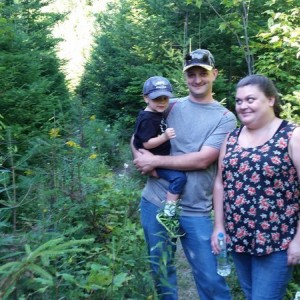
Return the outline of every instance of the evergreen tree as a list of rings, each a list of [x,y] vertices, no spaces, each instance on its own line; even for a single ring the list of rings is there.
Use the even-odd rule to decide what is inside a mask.
[[[17,4],[8,2],[0,6],[3,28],[0,32],[0,91],[1,97],[0,110],[4,118],[4,122],[10,129],[12,133],[14,143],[17,143],[19,149],[25,150],[28,145],[27,142],[30,137],[37,136],[50,129],[47,124],[53,116],[60,118],[69,110],[69,96],[62,72],[60,71],[61,65],[56,56],[55,51],[55,46],[57,42],[51,35],[51,30],[58,16],[42,12],[42,8],[47,5],[47,1],[27,0]]]
[[[96,40],[96,45],[91,59],[86,68],[86,72],[78,91],[91,111],[95,112],[99,118],[110,122],[118,121],[123,128],[132,128],[138,110],[144,107],[141,95],[143,82],[149,77],[155,75],[169,76],[177,91],[183,85],[181,72],[177,73],[182,67],[182,51],[173,48],[178,40],[180,25],[183,29],[183,22],[178,22],[177,28],[169,24],[166,11],[169,5],[167,1],[161,1],[159,8],[153,7],[146,1],[137,0],[133,1],[121,0],[119,4],[111,4],[107,12],[99,16],[98,22],[101,27],[101,33]],[[133,132],[124,132],[126,138]],[[175,69],[177,74],[172,73]]]

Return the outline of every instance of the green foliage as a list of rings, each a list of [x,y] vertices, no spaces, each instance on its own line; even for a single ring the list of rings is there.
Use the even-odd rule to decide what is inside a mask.
[[[1,96],[0,111],[5,112],[3,115],[5,125],[10,126],[14,141],[19,144],[19,148],[23,150],[28,146],[27,141],[28,137],[39,135],[48,121],[54,114],[62,118],[69,106],[68,101],[69,96],[66,87],[62,73],[60,71],[61,64],[57,59],[54,47],[57,41],[50,37],[50,33],[55,21],[56,21],[58,16],[44,13],[40,10],[48,3],[45,1],[30,0],[12,4],[4,4],[0,6],[1,23],[0,38],[0,92]]]
[[[3,116],[0,114],[0,140],[3,140],[4,139],[3,132],[5,128],[5,125],[1,120],[3,120]]]
[[[300,77],[299,79],[300,65],[299,57],[300,49],[300,25],[299,16],[300,10],[295,1],[291,0],[286,6],[282,7],[275,1],[271,3],[271,8],[264,13],[268,16],[268,31],[262,31],[257,35],[260,41],[257,45],[261,53],[256,64],[257,72],[265,75],[274,80],[277,87],[282,95],[283,105],[283,112],[282,116],[292,121],[299,123],[300,105]]]
[[[172,72],[176,93],[179,86],[183,86],[181,69],[181,53],[172,48],[174,41],[178,40],[178,28],[174,27],[174,20],[170,23],[168,12],[175,9],[165,1],[159,4],[159,10],[156,2],[134,1],[122,0],[121,3],[111,4],[107,13],[99,15],[99,23],[101,27],[101,35],[97,36],[96,45],[90,62],[86,68],[86,72],[78,91],[89,109],[96,112],[97,117],[110,123],[117,120],[123,130],[123,135],[128,139],[132,133],[135,118],[139,110],[145,107],[141,94],[144,81],[149,77],[155,75],[163,75],[167,77],[174,69],[179,76],[177,79]],[[124,128],[132,129],[126,132]]]
[[[138,180],[133,181],[130,175],[129,144],[126,149],[116,144],[118,132],[103,122],[98,121],[93,114],[87,118],[84,113],[78,115],[78,126],[64,136],[65,128],[54,122],[48,136],[32,141],[32,148],[28,155],[41,163],[29,166],[25,157],[19,158],[17,150],[12,151],[8,146],[6,158],[12,157],[6,162],[7,168],[1,170],[1,186],[13,201],[1,200],[5,207],[0,208],[0,216],[3,221],[3,228],[8,234],[14,226],[23,235],[10,240],[7,236],[1,236],[0,253],[7,253],[9,249],[15,247],[14,255],[2,255],[2,262],[4,266],[2,277],[5,294],[17,293],[20,297],[38,294],[44,299],[53,299],[56,294],[72,299],[84,298],[95,299],[114,299],[120,297],[126,298],[134,296],[141,300],[146,293],[151,294],[151,278],[148,267],[143,235],[137,212],[141,186]],[[78,247],[73,252],[67,248],[72,242],[63,242],[56,238],[62,233],[68,240],[80,241],[83,237],[95,239],[95,243],[82,251]],[[18,259],[24,255],[20,252],[23,243],[27,244],[25,259]],[[53,261],[52,255],[60,256]],[[50,239],[49,244],[44,240]],[[13,216],[7,212],[13,212]]]
[[[0,137],[1,141],[0,174],[1,205],[0,210],[0,276],[1,292],[17,299],[137,299],[155,299],[142,230],[139,224],[138,206],[143,179],[132,168],[129,141],[138,110],[145,106],[141,95],[143,82],[151,75],[162,75],[169,78],[175,89],[176,97],[187,95],[182,72],[182,57],[190,48],[206,47],[214,53],[219,73],[214,89],[215,98],[225,102],[233,110],[234,89],[233,83],[249,72],[249,57],[253,58],[255,71],[273,78],[283,96],[284,112],[283,117],[299,122],[299,9],[296,1],[256,1],[122,0],[110,3],[107,11],[98,15],[99,30],[95,36],[95,46],[76,95],[71,100],[61,69],[63,65],[56,57],[55,48],[58,41],[51,36],[53,25],[61,19],[60,15],[44,12],[49,1],[2,1],[0,5],[0,84],[1,102]],[[286,297],[291,300],[299,289],[300,273],[296,267]],[[229,280],[235,299],[242,299],[236,277],[233,273]],[[75,1],[60,1],[59,5],[75,6]]]
[[[265,12],[268,17],[268,31],[261,30],[258,36],[261,42],[260,46],[261,46],[264,53],[258,57],[261,59],[258,61],[256,66],[259,71],[269,76],[278,80],[279,87],[282,92],[286,93],[292,89],[299,89],[300,85],[298,76],[300,67],[299,57],[300,49],[300,24],[298,16],[300,12],[300,8],[287,8],[283,11],[269,10]]]
[[[57,257],[71,253],[83,252],[86,249],[76,247],[79,245],[85,244],[93,242],[93,239],[77,240],[70,240],[65,242],[63,238],[59,238],[48,241],[32,251],[28,244],[25,245],[25,256],[19,260],[11,261],[6,263],[0,267],[0,295],[1,299],[5,299],[12,294],[15,289],[17,284],[21,277],[27,277],[29,282],[30,281],[36,282],[44,288],[39,289],[40,292],[44,292],[48,288],[54,285],[54,276],[49,271],[50,261]]]
[[[285,300],[294,299],[295,296],[297,292],[300,292],[300,266],[298,265],[294,267],[293,276],[291,281],[288,286],[287,292],[285,298]]]
[[[282,117],[295,122],[298,124],[300,124],[300,90],[296,91],[294,91],[292,95],[289,94],[283,97],[284,104],[283,107]]]
[[[268,18],[267,14],[261,14],[266,8],[261,1],[201,1],[178,1],[174,2],[166,1],[142,1],[122,0],[109,5],[109,9],[100,15],[98,21],[101,32],[96,37],[96,42],[91,59],[86,67],[86,71],[78,90],[83,102],[89,110],[95,112],[98,117],[110,123],[117,121],[123,131],[123,136],[128,139],[132,132],[135,118],[139,109],[144,107],[141,95],[142,84],[147,77],[158,74],[168,77],[175,88],[175,96],[185,96],[187,92],[181,71],[182,65],[182,57],[188,50],[189,46],[193,49],[199,47],[208,48],[215,54],[216,64],[220,71],[220,77],[214,89],[217,100],[227,98],[228,107],[233,108],[232,95],[234,91],[233,84],[241,77],[248,73],[252,73],[259,52],[257,35],[260,31],[267,30]]]

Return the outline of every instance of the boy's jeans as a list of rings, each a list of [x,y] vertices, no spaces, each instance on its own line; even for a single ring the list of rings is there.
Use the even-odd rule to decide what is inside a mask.
[[[187,181],[185,173],[181,171],[173,170],[169,169],[157,168],[156,171],[158,176],[168,181],[169,183],[168,191],[173,194],[178,194],[179,196],[182,192]]]

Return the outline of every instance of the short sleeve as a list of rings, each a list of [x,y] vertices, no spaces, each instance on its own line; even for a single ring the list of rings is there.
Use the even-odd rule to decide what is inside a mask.
[[[227,134],[233,130],[237,127],[237,122],[236,118],[234,114],[228,110],[225,110],[223,116],[212,133],[206,140],[203,145],[203,146],[207,146],[212,147],[218,149],[220,149]]]

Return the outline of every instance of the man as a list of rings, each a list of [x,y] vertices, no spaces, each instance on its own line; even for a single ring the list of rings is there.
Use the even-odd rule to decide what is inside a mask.
[[[212,251],[210,240],[212,229],[211,213],[212,207],[212,193],[213,185],[216,174],[216,163],[221,145],[227,133],[236,127],[236,118],[233,114],[213,99],[212,88],[218,72],[214,65],[214,58],[208,50],[198,49],[186,56],[183,70],[189,93],[187,97],[175,100],[167,118],[168,126],[176,129],[176,138],[171,140],[171,156],[154,155],[143,149],[138,152],[133,149],[135,166],[143,174],[149,174],[157,167],[186,171],[187,182],[180,200],[181,209],[179,219],[180,225],[185,234],[181,239],[183,249],[192,269],[198,293],[201,300],[226,300],[231,299],[228,287],[223,277],[218,275],[216,269],[216,258]],[[141,220],[148,248],[152,270],[155,282],[155,286],[160,299],[167,300],[178,300],[176,270],[173,261],[176,249],[176,241],[169,239],[164,228],[156,219],[156,214],[163,206],[166,196],[168,181],[150,176],[142,193],[141,208]]]

